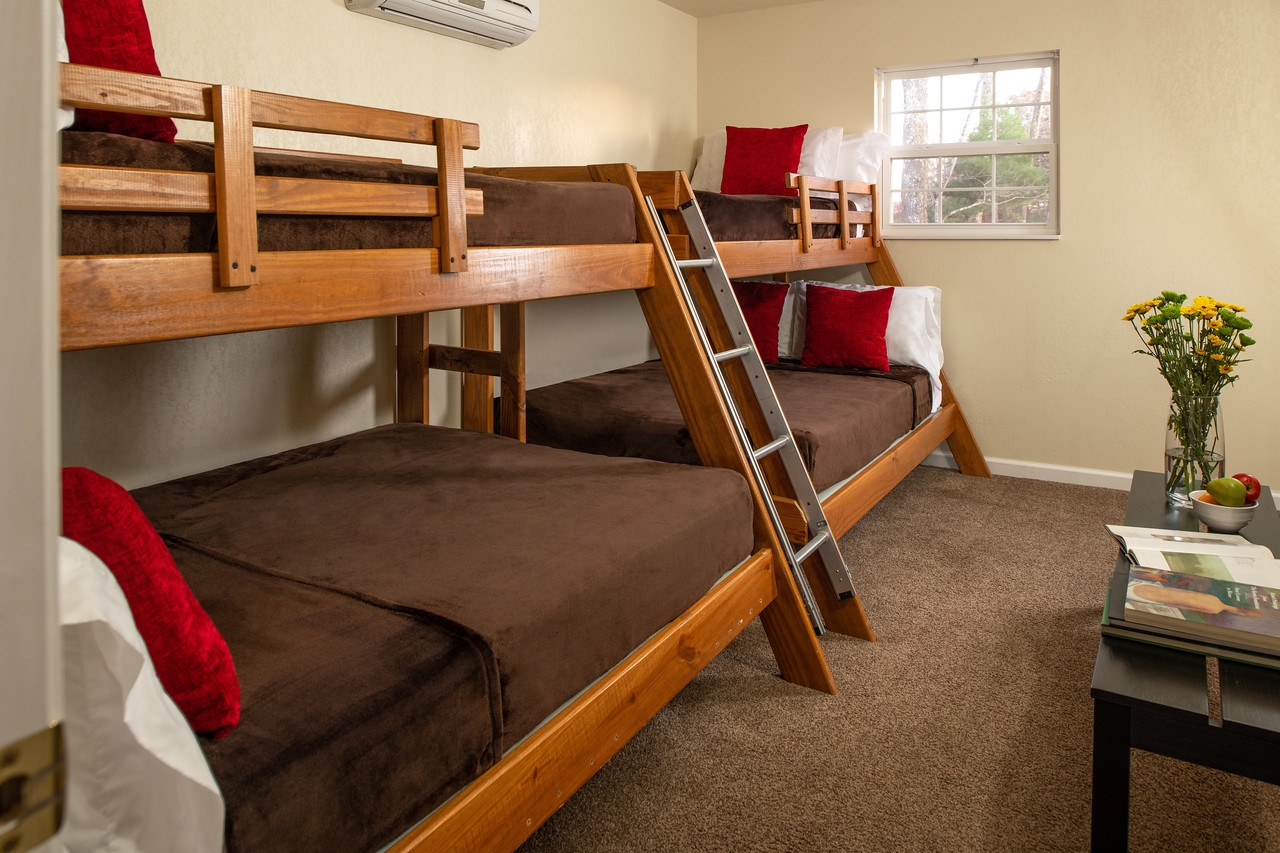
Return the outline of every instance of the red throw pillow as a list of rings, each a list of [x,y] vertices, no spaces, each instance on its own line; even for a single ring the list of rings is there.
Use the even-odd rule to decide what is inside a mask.
[[[777,363],[779,359],[778,346],[780,320],[790,285],[765,281],[731,281],[733,289],[761,359],[767,364]]]
[[[807,315],[805,329],[806,338],[801,360],[803,366],[849,367],[889,371],[885,335],[894,288],[859,291],[810,284],[806,286]]]
[[[167,548],[130,494],[116,483],[86,468],[64,468],[62,474],[63,535],[85,546],[108,566],[122,589],[162,685],[186,717],[194,732],[221,738],[239,722],[240,690],[231,655],[226,643],[186,583]]]
[[[69,62],[97,67],[159,75],[147,19],[142,0],[62,0]],[[177,134],[173,120],[163,116],[147,116],[77,108],[72,130],[108,132],[171,143]]]
[[[797,171],[805,134],[808,128],[808,124],[782,128],[756,128],[726,127],[726,151],[720,191],[725,194],[762,194],[796,196],[797,190],[786,187],[786,175]]]

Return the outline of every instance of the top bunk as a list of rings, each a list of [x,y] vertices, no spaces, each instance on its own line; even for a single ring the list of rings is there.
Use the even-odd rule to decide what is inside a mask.
[[[791,174],[786,175],[786,186],[797,191],[794,197],[756,194],[738,195],[694,190],[683,172],[641,172],[642,190],[651,197],[672,230],[680,231],[677,208],[696,197],[727,273],[734,278],[759,276],[880,262],[888,255],[880,238],[875,184]],[[688,257],[688,246],[677,238],[671,242],[678,257]],[[869,198],[870,210],[857,210],[858,198]]]
[[[695,169],[686,181],[672,173],[651,178],[655,204],[679,230],[678,217],[669,212],[695,196],[727,272],[731,277],[748,277],[878,262],[883,254],[874,179],[888,138],[878,133],[845,133],[842,127],[817,127],[806,124],[780,128],[728,127],[706,133]]]
[[[464,171],[462,151],[479,148],[479,127],[463,121],[63,63],[60,92],[64,105],[211,123],[213,143],[167,142],[64,130],[59,186],[63,213],[61,347],[70,350],[413,313],[651,286],[655,260],[654,246],[637,238],[630,166],[615,165],[561,172],[548,181],[516,180]],[[254,128],[269,128],[435,147],[434,167],[412,166],[393,159],[254,147]]]

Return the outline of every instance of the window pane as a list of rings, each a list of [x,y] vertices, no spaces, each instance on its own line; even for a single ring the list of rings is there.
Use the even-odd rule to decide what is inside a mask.
[[[1003,188],[1022,187],[1049,187],[1048,154],[1030,154],[995,155],[995,167],[996,185]]]
[[[997,217],[996,221],[1006,223],[1045,224],[1049,222],[1049,208],[1048,187],[1038,189],[1030,188],[1022,190],[1001,190],[996,193]]]
[[[992,72],[948,75],[942,78],[942,107],[950,109],[988,105],[992,104]]]
[[[892,161],[892,186],[899,189],[910,190],[919,190],[923,189],[934,190],[940,188],[940,180],[939,171],[940,163],[939,158],[915,158],[911,159],[896,159]]]
[[[990,141],[993,122],[991,109],[966,109],[964,110],[950,110],[942,112],[942,142],[946,143]]]
[[[935,112],[897,114],[892,118],[891,144],[915,145],[920,144],[936,144],[939,140],[939,114]]]
[[[943,223],[950,224],[983,223],[992,221],[991,202],[991,193],[986,189],[970,190],[952,190],[948,188],[941,196]]]
[[[993,186],[992,156],[983,155],[953,158],[949,158],[949,165],[944,165],[944,174],[947,178],[944,188],[948,190],[962,188],[983,188]]]
[[[937,222],[936,216],[939,194],[932,192],[896,192],[891,193],[891,222],[901,224],[932,224]]]
[[[995,103],[999,105],[1048,102],[1050,98],[1051,70],[1048,66],[1039,68],[1028,68],[999,71],[995,73]]]
[[[892,81],[890,93],[890,111],[896,113],[909,110],[938,109],[940,105],[940,78],[936,76],[898,79]]]

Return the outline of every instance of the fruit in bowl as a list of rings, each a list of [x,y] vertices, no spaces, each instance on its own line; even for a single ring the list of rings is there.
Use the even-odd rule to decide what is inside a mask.
[[[1220,498],[1224,491],[1218,487],[1219,498],[1207,490],[1195,490],[1190,493],[1193,513],[1210,531],[1222,533],[1236,533],[1251,521],[1257,505],[1257,502],[1232,506],[1224,504]],[[1231,499],[1235,497],[1235,491],[1227,487]],[[1242,488],[1240,497],[1244,496]]]
[[[1245,504],[1255,503],[1260,499],[1262,486],[1257,477],[1247,473],[1236,473],[1233,478],[1243,483],[1246,488]]]

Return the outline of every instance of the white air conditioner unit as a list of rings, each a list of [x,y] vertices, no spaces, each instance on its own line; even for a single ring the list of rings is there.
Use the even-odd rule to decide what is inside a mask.
[[[384,18],[408,25],[495,48],[502,48],[523,43],[538,26],[539,0],[417,0],[345,0],[346,7],[352,11]]]

